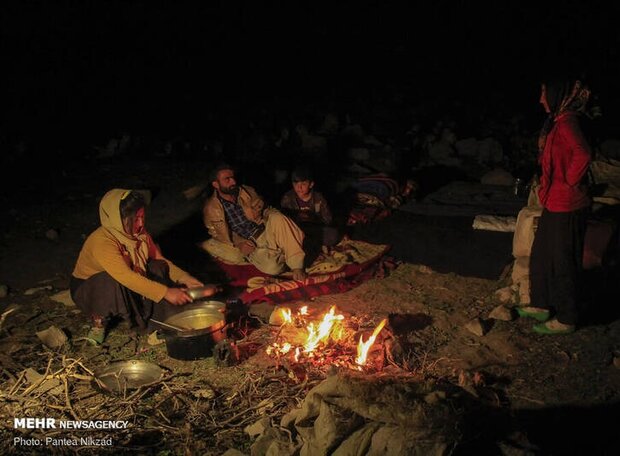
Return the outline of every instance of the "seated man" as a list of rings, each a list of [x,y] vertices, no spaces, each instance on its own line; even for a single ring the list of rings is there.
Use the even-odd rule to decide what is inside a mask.
[[[293,189],[284,194],[280,203],[282,211],[296,222],[302,229],[307,237],[323,246],[332,247],[338,242],[338,230],[332,226],[333,217],[327,201],[323,195],[314,189],[315,183],[311,171],[303,165],[293,170],[291,177]]]
[[[305,254],[302,247],[304,235],[301,229],[290,219],[274,208],[264,206],[264,202],[252,187],[244,185],[238,186],[235,179],[235,171],[230,165],[221,164],[212,171],[210,178],[214,191],[205,203],[203,210],[204,223],[212,237],[202,245],[212,255],[228,262],[237,263],[248,261],[261,271],[270,275],[277,275],[284,271],[287,265],[292,271],[294,280],[304,280],[306,276],[304,265]]]
[[[119,316],[128,320],[131,325],[136,325],[145,330],[150,318],[162,319],[172,312],[171,306],[181,305],[193,301],[183,288],[203,286],[201,282],[166,259],[145,228],[145,209],[147,202],[144,192],[120,189],[112,189],[103,196],[99,206],[101,226],[88,236],[80,252],[70,282],[71,295],[78,308],[92,319],[92,327],[88,336],[94,343],[103,343],[105,336],[106,326],[111,318]],[[214,295],[219,289],[214,286],[208,291]]]

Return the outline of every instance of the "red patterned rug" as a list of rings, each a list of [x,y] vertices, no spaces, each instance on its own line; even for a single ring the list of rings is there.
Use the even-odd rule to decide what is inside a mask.
[[[246,304],[261,302],[281,303],[308,299],[325,294],[341,293],[349,290],[374,277],[382,277],[390,270],[396,268],[396,263],[393,259],[385,256],[391,246],[373,244],[361,241],[346,240],[337,245],[328,253],[321,254],[307,270],[308,278],[303,281],[293,281],[290,272],[275,277],[266,275],[250,264],[244,265],[233,265],[224,263],[216,259],[218,265],[228,277],[232,286],[242,286],[247,287],[238,298]]]

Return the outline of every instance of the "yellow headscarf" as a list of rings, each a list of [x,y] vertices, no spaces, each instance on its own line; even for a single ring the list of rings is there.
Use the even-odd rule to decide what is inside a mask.
[[[149,236],[145,229],[141,235],[134,235],[126,233],[124,229],[120,211],[120,203],[134,190],[120,189],[112,189],[105,194],[101,200],[99,207],[99,214],[102,227],[119,242],[123,254],[130,264],[133,270],[144,275],[146,274],[146,264],[149,258]],[[149,201],[148,194],[145,202]]]

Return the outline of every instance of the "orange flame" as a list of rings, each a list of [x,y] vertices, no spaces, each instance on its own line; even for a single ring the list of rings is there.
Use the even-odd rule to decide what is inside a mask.
[[[337,323],[344,319],[344,315],[336,314],[336,306],[332,306],[327,314],[324,315],[321,321],[317,323],[311,322],[306,326],[308,333],[303,346],[294,346],[288,342],[284,342],[276,341],[266,348],[266,354],[278,356],[291,352],[294,348],[293,355],[295,362],[299,362],[302,352],[308,354],[308,357],[314,357],[315,353],[313,353],[320,343],[328,343],[330,339],[339,340],[343,337],[343,327]],[[280,308],[283,321],[282,326],[296,322],[296,324],[305,324],[305,319],[297,317],[293,320],[292,314],[290,308]],[[303,306],[298,312],[297,316],[308,316],[308,311],[307,306]]]
[[[330,310],[323,318],[323,319],[315,329],[314,323],[310,323],[307,328],[308,330],[308,335],[307,340],[304,346],[304,352],[312,352],[317,347],[320,342],[326,341],[329,337],[333,327],[336,322],[344,319],[344,315],[335,315],[335,306],[332,306]]]
[[[283,319],[283,324],[290,323],[288,324],[292,323],[292,319],[291,310],[288,308],[281,308],[281,312]]]
[[[364,342],[363,337],[364,336],[360,337],[357,350],[357,356],[355,362],[359,365],[364,365],[366,362],[369,349],[373,345],[376,338],[379,333],[383,328],[387,322],[387,319],[383,319],[375,329],[372,334],[367,341]]]

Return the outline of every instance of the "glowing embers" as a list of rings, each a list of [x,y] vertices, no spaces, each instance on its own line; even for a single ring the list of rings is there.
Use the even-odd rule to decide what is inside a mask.
[[[355,354],[354,330],[347,327],[347,322],[344,315],[337,313],[336,307],[332,306],[328,312],[318,319],[311,319],[306,305],[295,314],[288,308],[282,308],[276,311],[280,313],[278,320],[282,322],[274,342],[266,348],[267,354],[279,360],[285,358],[290,362],[311,362],[315,364],[328,364],[345,365],[351,367],[358,367],[366,365],[368,354],[378,335],[387,323],[386,319],[382,320],[367,340],[360,334]]]

